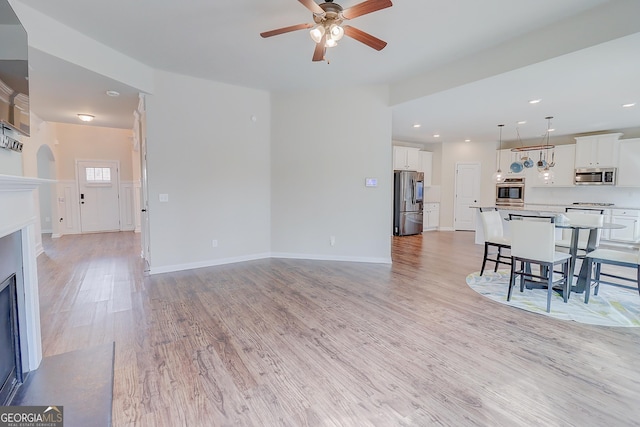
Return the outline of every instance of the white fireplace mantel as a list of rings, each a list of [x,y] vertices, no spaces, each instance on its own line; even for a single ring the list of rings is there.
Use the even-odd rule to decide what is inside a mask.
[[[20,324],[21,347],[27,346],[27,351],[23,353],[22,367],[24,371],[31,371],[38,367],[42,359],[42,351],[37,268],[36,243],[36,226],[39,215],[37,208],[36,195],[35,191],[39,185],[56,181],[45,179],[0,175],[0,238],[21,230],[24,287],[24,324]]]

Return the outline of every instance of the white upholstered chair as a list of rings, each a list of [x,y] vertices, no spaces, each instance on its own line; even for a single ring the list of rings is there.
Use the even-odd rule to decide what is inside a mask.
[[[510,265],[510,256],[502,254],[502,249],[510,249],[510,239],[504,236],[504,232],[502,222],[502,218],[496,208],[486,210],[481,210],[480,214],[482,219],[484,235],[484,255],[480,275],[483,275],[487,260],[495,263],[494,273],[498,271],[499,264]],[[491,248],[495,248],[495,252],[490,252]],[[490,258],[491,255],[495,255],[495,258]]]
[[[573,225],[596,226],[602,226],[604,219],[603,210],[582,210],[567,208],[565,215],[569,220],[569,223]],[[590,234],[592,229],[577,229],[578,235],[577,255],[582,256],[586,255]],[[574,230],[570,229],[562,229],[562,238],[556,241],[556,246],[560,249],[564,249],[568,250],[571,246],[571,237]],[[595,230],[596,236],[594,243],[594,247],[589,250],[599,247],[601,229]]]
[[[602,276],[609,277],[624,281],[634,282],[640,294],[640,251],[636,252],[631,252],[609,249],[599,249],[590,252],[586,255],[585,260],[588,264],[585,292],[585,304],[589,301],[591,286],[595,284],[594,295],[598,295],[599,288],[601,283],[611,284],[618,286],[629,287],[617,283],[601,280]],[[636,278],[625,277],[609,273],[603,273],[601,270],[603,264],[607,264],[622,267],[632,268],[636,270]],[[595,272],[592,279],[592,269],[595,265]]]
[[[556,252],[555,247],[555,226],[553,217],[525,217],[512,214],[510,223],[511,239],[511,272],[507,300],[511,299],[512,291],[517,277],[520,277],[520,292],[524,291],[525,281],[531,282],[536,287],[547,289],[547,304],[546,311],[550,313],[551,298],[554,284],[561,284],[565,304],[568,300],[571,287],[568,281],[570,261],[571,257],[568,253]],[[536,264],[540,266],[540,274],[532,274],[529,264]],[[554,269],[558,266],[562,268],[558,271]]]

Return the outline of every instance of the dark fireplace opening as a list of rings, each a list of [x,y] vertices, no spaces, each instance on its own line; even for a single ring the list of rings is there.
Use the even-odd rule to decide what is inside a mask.
[[[9,404],[18,387],[22,384],[22,371],[21,366],[20,343],[18,324],[17,284],[16,282],[16,274],[12,274],[0,284],[0,405],[4,406]]]

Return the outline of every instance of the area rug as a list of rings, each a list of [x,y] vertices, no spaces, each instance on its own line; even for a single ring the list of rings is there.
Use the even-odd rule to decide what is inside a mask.
[[[546,312],[546,302],[547,294],[546,290],[536,289],[531,290],[525,288],[524,292],[520,292],[519,281],[515,286],[512,293],[511,301],[506,301],[510,272],[506,270],[498,270],[498,272],[485,272],[482,277],[476,272],[469,274],[466,279],[467,285],[480,294],[495,301],[517,308],[563,320],[571,320],[581,323],[597,325],[625,327],[640,327],[640,296],[637,290],[623,288],[607,285],[601,285],[598,296],[591,294],[588,305],[584,303],[584,294],[571,294],[569,301],[565,304],[560,293],[554,292],[552,297],[550,314]]]

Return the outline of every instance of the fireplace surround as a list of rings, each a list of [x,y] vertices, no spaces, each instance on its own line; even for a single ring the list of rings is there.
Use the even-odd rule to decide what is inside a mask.
[[[15,176],[0,175],[0,241],[4,242],[1,246],[10,247],[4,254],[0,254],[0,281],[15,274],[16,301],[17,305],[20,361],[23,373],[37,369],[42,359],[42,351],[36,252],[36,232],[39,215],[37,209],[37,189],[39,185],[52,182],[48,180]]]

